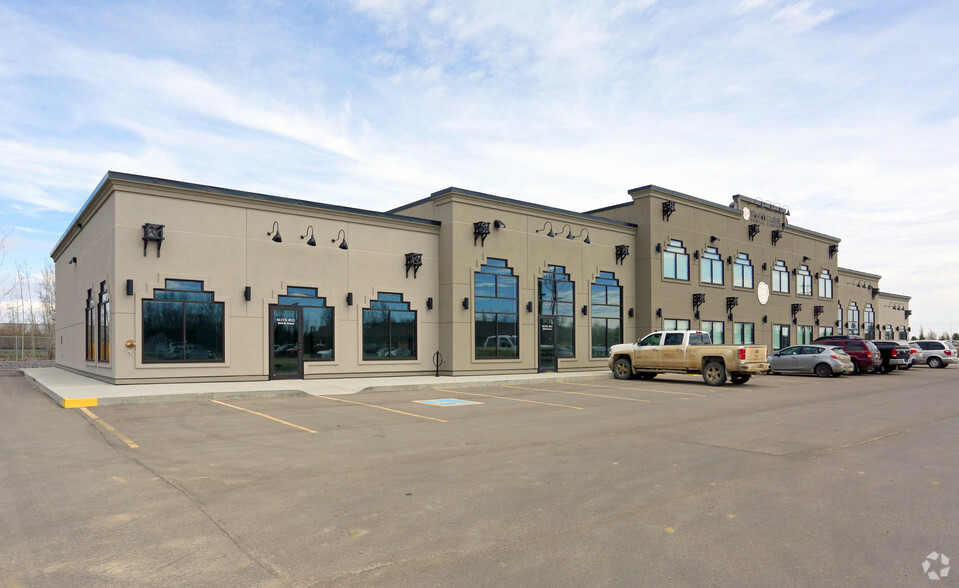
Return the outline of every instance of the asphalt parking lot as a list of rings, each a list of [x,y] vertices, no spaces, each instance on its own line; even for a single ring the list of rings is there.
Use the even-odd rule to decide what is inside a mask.
[[[0,373],[0,576],[10,586],[116,585],[369,586],[620,586],[624,585],[815,586],[928,585],[927,573],[941,571],[941,560],[922,566],[932,552],[959,558],[959,449],[959,369],[915,368],[907,372],[836,378],[762,376],[740,386],[708,387],[697,377],[660,377],[651,381],[606,381],[369,393],[345,396],[228,400],[61,409],[14,372]]]

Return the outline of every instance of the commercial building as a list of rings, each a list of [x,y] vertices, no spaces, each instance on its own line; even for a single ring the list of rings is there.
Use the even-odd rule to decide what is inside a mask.
[[[869,338],[906,338],[909,297],[879,291],[879,276],[838,267],[840,239],[788,224],[789,210],[738,195],[726,206],[653,186],[632,190],[625,204],[582,213],[454,188],[384,213],[109,171],[52,252],[57,274],[57,365],[114,383],[278,379],[439,373],[450,375],[605,369],[609,346],[665,327],[709,330],[716,342],[764,344],[771,348],[809,341],[822,334],[856,333]]]

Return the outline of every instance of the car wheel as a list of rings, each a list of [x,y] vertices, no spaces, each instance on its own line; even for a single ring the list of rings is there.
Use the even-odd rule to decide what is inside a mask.
[[[725,367],[722,363],[716,362],[709,362],[704,368],[702,373],[704,381],[709,385],[716,386],[724,384],[727,379]]]
[[[928,361],[928,366],[931,368],[940,368],[944,365],[941,359],[936,356],[932,356]]]
[[[625,380],[629,379],[633,376],[631,363],[628,358],[623,357],[615,360],[613,367],[613,374],[616,379]]]
[[[740,385],[745,383],[751,378],[751,374],[746,374],[742,375],[735,375],[731,377],[732,384]]]
[[[833,372],[830,366],[824,363],[820,363],[815,368],[815,372],[817,376],[822,377],[829,377],[833,375]]]

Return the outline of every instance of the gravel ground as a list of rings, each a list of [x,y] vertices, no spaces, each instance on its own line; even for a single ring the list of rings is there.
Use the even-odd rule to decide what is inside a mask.
[[[0,361],[0,370],[17,370],[44,367],[51,367],[55,364],[53,360],[23,360],[19,361]]]

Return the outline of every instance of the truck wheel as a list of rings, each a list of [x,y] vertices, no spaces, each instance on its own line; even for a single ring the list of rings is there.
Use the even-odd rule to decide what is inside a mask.
[[[722,363],[716,362],[709,362],[704,368],[702,373],[704,381],[709,385],[716,386],[723,385],[727,379],[725,367]]]
[[[928,366],[931,368],[939,368],[943,366],[942,360],[936,356],[932,356],[928,361]]]
[[[832,368],[831,370],[830,366],[824,363],[820,363],[815,368],[815,372],[817,376],[822,377],[829,377],[833,375]]]
[[[731,377],[732,384],[739,385],[746,383],[751,377],[751,374],[745,374],[743,375],[735,375]]]
[[[633,376],[631,363],[628,358],[619,358],[614,362],[613,369],[613,374],[616,379],[625,380],[629,379]]]

